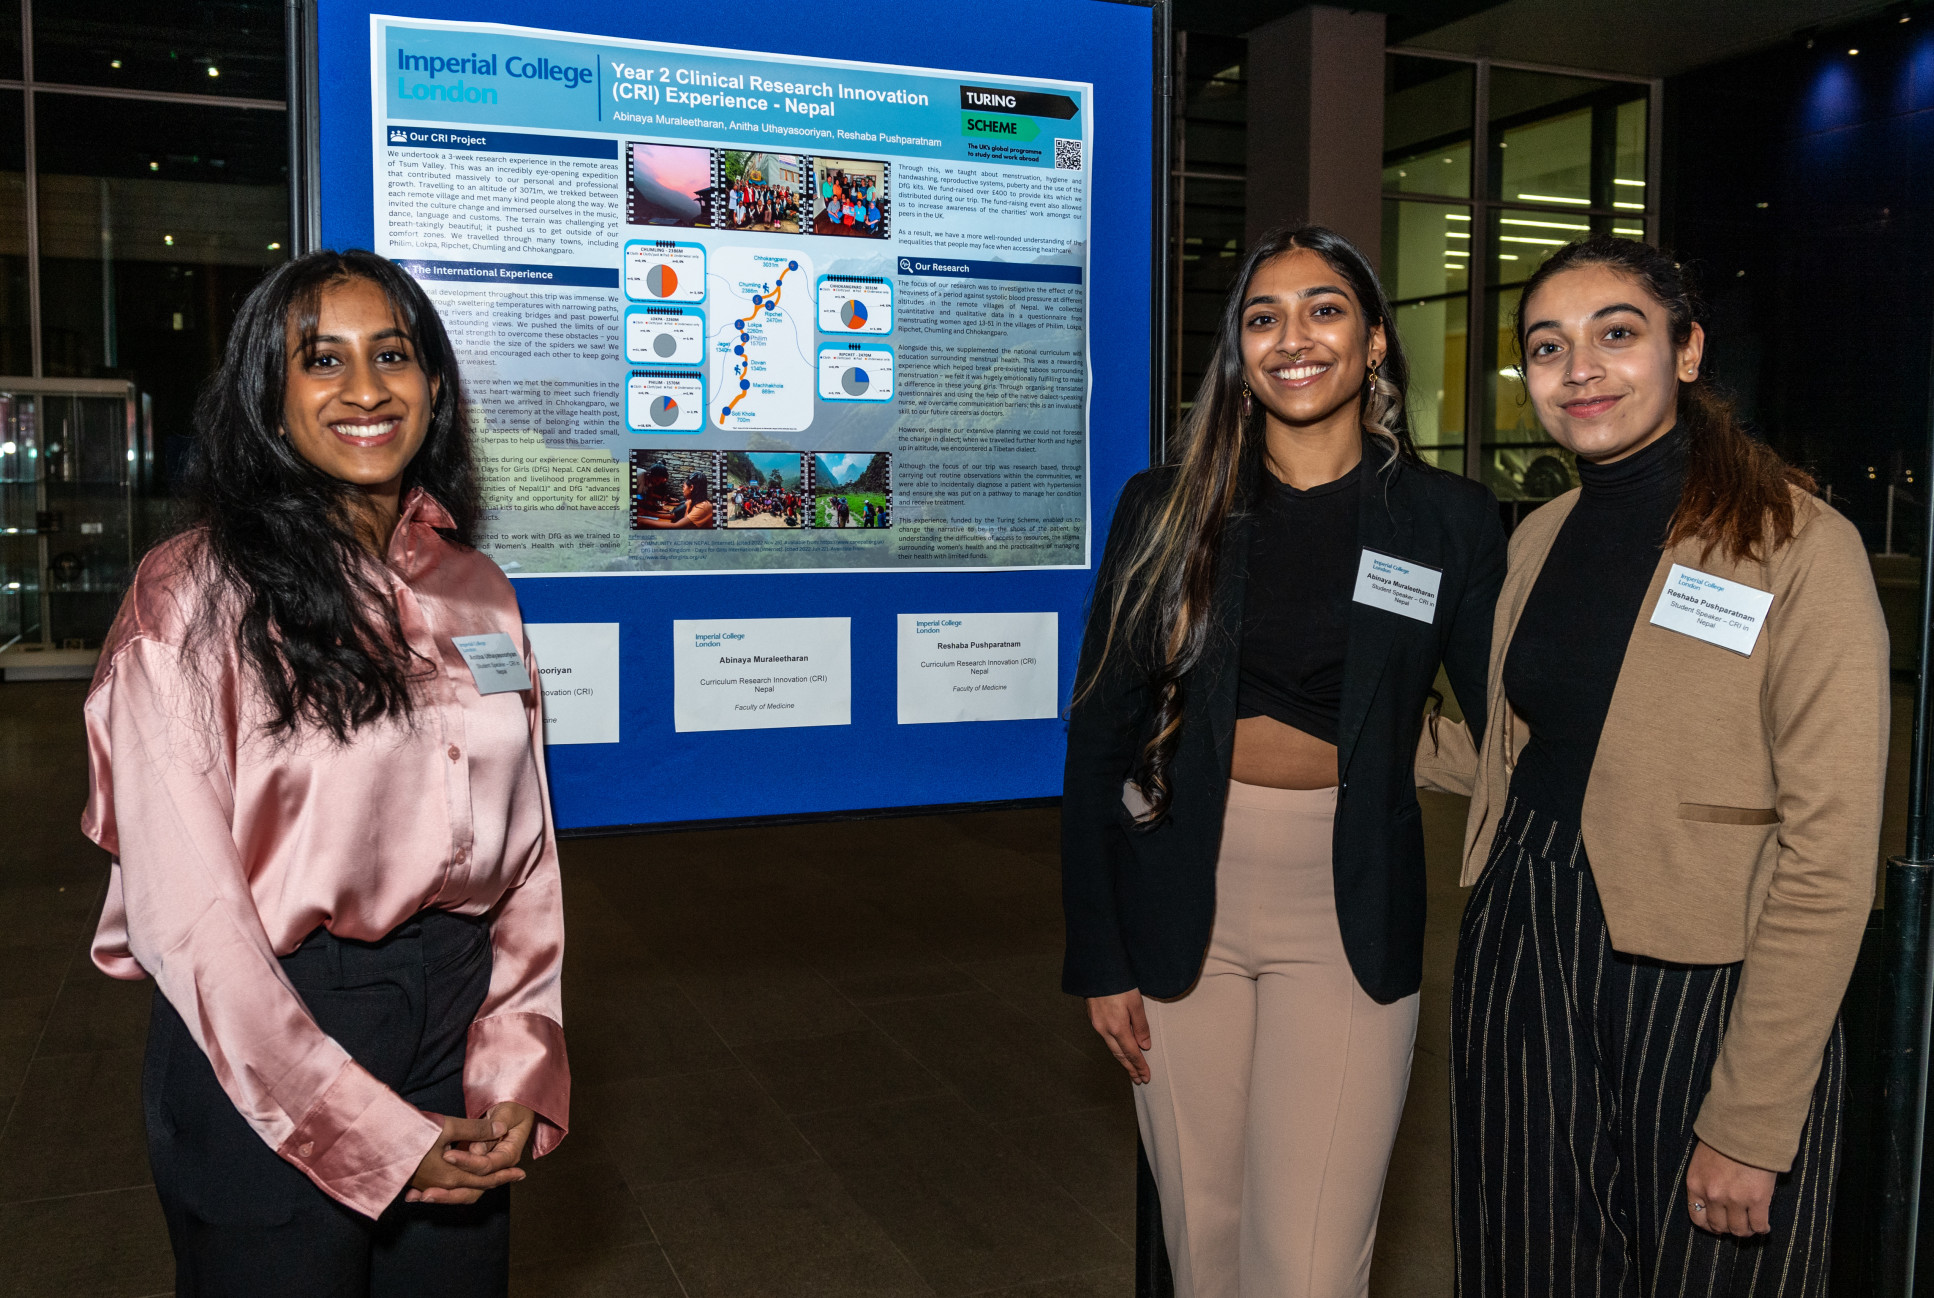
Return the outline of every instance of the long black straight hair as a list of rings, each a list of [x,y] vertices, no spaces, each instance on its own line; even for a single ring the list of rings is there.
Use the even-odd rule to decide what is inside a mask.
[[[361,280],[382,290],[434,389],[426,440],[404,472],[403,493],[422,487],[453,520],[444,536],[467,547],[475,543],[482,501],[457,362],[437,311],[416,281],[394,263],[372,252],[321,250],[280,265],[253,290],[240,308],[219,369],[200,394],[195,417],[195,443],[182,483],[181,531],[199,538],[189,549],[215,597],[202,601],[189,627],[189,644],[207,649],[232,639],[267,702],[266,732],[279,738],[312,728],[345,743],[358,728],[385,717],[409,718],[414,681],[430,668],[409,650],[392,596],[365,549],[354,516],[355,488],[303,460],[285,434],[285,400],[291,359],[314,347],[322,298],[331,288]]]
[[[1211,605],[1227,518],[1246,506],[1264,471],[1265,413],[1257,401],[1245,412],[1241,321],[1251,282],[1265,263],[1299,249],[1315,253],[1343,280],[1357,300],[1367,328],[1384,327],[1386,350],[1381,365],[1365,378],[1358,400],[1360,426],[1384,455],[1382,466],[1422,464],[1411,438],[1404,402],[1409,380],[1407,360],[1388,299],[1366,256],[1342,234],[1314,225],[1273,230],[1249,249],[1220,315],[1216,347],[1192,407],[1180,431],[1178,469],[1166,498],[1133,540],[1119,574],[1109,574],[1091,615],[1108,619],[1103,650],[1076,700],[1093,688],[1113,652],[1130,652],[1147,678],[1156,709],[1133,775],[1149,807],[1140,820],[1149,825],[1166,817],[1171,795],[1167,773],[1179,742],[1184,709],[1184,678],[1199,662],[1208,641]]]

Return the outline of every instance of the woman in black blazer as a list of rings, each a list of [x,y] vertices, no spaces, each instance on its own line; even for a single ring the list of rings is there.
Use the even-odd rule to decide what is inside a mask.
[[[1410,442],[1402,404],[1408,372],[1387,301],[1362,253],[1336,233],[1314,227],[1272,233],[1252,250],[1223,313],[1217,352],[1184,428],[1180,462],[1142,472],[1123,491],[1104,555],[1071,710],[1063,809],[1065,991],[1088,999],[1092,1022],[1134,1080],[1141,1130],[1160,1189],[1178,1295],[1364,1295],[1378,1206],[1408,1076],[1415,1031],[1425,909],[1424,852],[1412,763],[1440,662],[1473,726],[1481,726],[1492,613],[1506,563],[1495,501],[1481,485],[1425,465]]]

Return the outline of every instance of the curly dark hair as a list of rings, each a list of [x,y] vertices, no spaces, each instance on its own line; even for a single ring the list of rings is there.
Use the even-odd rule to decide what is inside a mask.
[[[344,743],[359,728],[384,717],[410,717],[414,683],[429,668],[408,647],[391,593],[373,569],[353,518],[354,487],[307,463],[283,434],[291,332],[304,347],[313,346],[322,296],[331,287],[362,279],[384,292],[435,390],[426,440],[404,473],[403,490],[422,488],[444,507],[454,524],[442,534],[465,547],[474,544],[481,512],[481,496],[456,358],[436,310],[417,282],[398,265],[372,252],[319,250],[279,266],[250,293],[237,315],[220,368],[201,392],[195,415],[195,444],[184,475],[180,531],[198,535],[190,550],[217,598],[202,601],[189,628],[190,645],[233,641],[269,704],[265,730],[279,738],[312,728]]]

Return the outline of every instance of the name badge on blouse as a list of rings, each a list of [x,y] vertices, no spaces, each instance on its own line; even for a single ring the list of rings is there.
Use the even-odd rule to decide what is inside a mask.
[[[1433,622],[1442,574],[1440,570],[1366,549],[1362,550],[1354,596],[1355,602],[1382,609],[1428,623]]]
[[[517,646],[507,633],[494,633],[453,637],[453,643],[471,670],[479,694],[484,695],[529,689],[532,683]]]
[[[1674,563],[1671,568],[1650,623],[1698,639],[1750,657],[1774,594]]]

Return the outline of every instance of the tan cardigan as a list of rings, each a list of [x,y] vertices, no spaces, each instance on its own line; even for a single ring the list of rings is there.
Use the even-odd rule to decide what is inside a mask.
[[[1694,1130],[1704,1142],[1739,1161],[1778,1172],[1790,1169],[1826,1043],[1851,973],[1873,897],[1889,720],[1888,639],[1864,547],[1854,527],[1825,503],[1804,496],[1796,538],[1763,562],[1737,563],[1694,542],[1676,546],[1661,558],[1634,626],[1594,760],[1582,813],[1583,839],[1615,949],[1683,964],[1744,962],[1731,1018]],[[1507,575],[1496,610],[1488,680],[1489,712],[1481,755],[1460,727],[1441,726],[1435,749],[1427,732],[1417,774],[1425,786],[1472,795],[1461,882],[1474,884],[1486,862],[1528,728],[1504,699],[1502,668],[1523,607],[1578,492],[1574,490],[1529,515],[1511,538]],[[1649,622],[1674,562],[1771,592],[1774,597],[1750,658]]]

